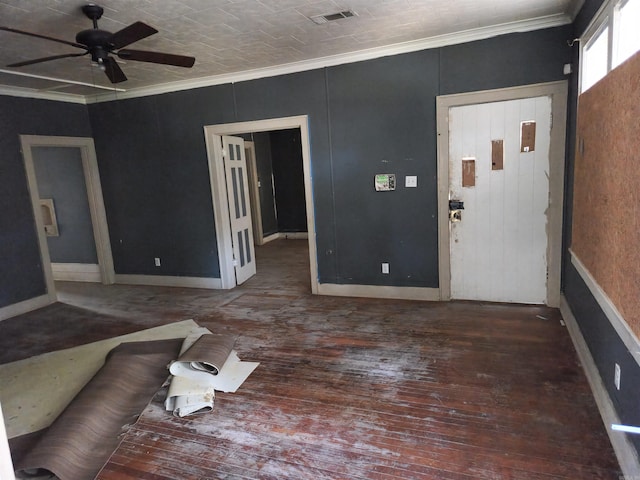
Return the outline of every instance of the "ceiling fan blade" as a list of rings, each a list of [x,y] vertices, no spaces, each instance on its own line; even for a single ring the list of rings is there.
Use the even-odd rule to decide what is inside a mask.
[[[104,59],[102,64],[105,68],[105,73],[111,82],[112,83],[119,83],[127,80],[126,76],[116,61],[112,57],[108,57]]]
[[[66,54],[46,57],[15,63],[7,65],[7,67],[19,67],[55,60],[64,58],[75,57],[83,56],[88,54],[90,52],[84,52],[86,53]]]
[[[158,52],[126,49],[127,50],[120,50],[117,54],[119,57],[125,60],[129,60],[146,62],[191,68],[195,62],[195,58],[193,57]]]
[[[1,27],[0,25],[0,30],[16,33],[43,39],[60,43],[68,45],[86,50],[87,49],[84,45],[77,43],[59,39],[43,35],[11,28],[7,27]]]
[[[138,21],[114,33],[109,40],[108,44],[111,44],[113,49],[119,49],[133,43],[159,32],[156,29],[142,22]]]

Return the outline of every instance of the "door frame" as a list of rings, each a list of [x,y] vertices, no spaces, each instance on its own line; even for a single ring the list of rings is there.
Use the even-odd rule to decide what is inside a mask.
[[[221,288],[226,289],[235,287],[236,283],[233,262],[229,208],[223,166],[214,160],[222,157],[222,145],[214,139],[219,136],[232,135],[240,135],[248,133],[290,129],[296,128],[300,129],[306,206],[311,284],[312,294],[318,294],[318,285],[315,225],[312,188],[311,162],[308,120],[307,115],[203,126],[204,130],[208,161],[213,205],[221,283]]]
[[[548,264],[547,293],[546,304],[553,307],[558,307],[560,303],[560,287],[562,244],[562,230],[564,187],[566,116],[568,89],[567,81],[562,81],[483,91],[446,95],[436,97],[437,127],[438,140],[437,145],[438,211],[439,286],[441,300],[451,300],[450,233],[449,208],[449,109],[452,107],[513,100],[545,96],[550,96],[552,100],[552,115],[549,156],[549,192],[547,260]]]
[[[260,199],[260,191],[257,167],[257,162],[255,148],[255,143],[252,141],[245,141],[245,153],[247,165],[248,184],[250,197],[251,206],[252,224],[254,241],[256,245],[264,245],[264,240]]]
[[[101,281],[105,284],[113,284],[115,280],[115,272],[104,203],[98,168],[94,142],[91,137],[79,137],[20,135],[21,148],[23,156],[40,249],[47,292],[53,302],[57,298],[55,290],[51,261],[40,206],[39,195],[32,151],[32,147],[49,147],[78,148],[81,154],[83,173],[86,187],[94,240],[95,242]]]

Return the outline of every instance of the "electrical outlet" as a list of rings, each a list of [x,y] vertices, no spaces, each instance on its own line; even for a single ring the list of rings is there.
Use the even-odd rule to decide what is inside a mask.
[[[385,263],[387,262],[383,263],[382,264],[382,274],[389,274],[389,263]]]
[[[161,266],[161,262],[159,257],[155,257],[154,260],[155,265],[156,267],[160,267]]]
[[[620,390],[621,374],[621,370],[620,366],[616,362],[615,366],[614,379],[614,383],[617,390]]]

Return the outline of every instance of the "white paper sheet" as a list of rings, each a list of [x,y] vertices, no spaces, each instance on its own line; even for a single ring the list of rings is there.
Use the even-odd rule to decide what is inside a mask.
[[[214,405],[215,391],[212,386],[200,383],[186,377],[174,376],[172,378],[165,402],[165,408],[176,416],[182,417],[198,413],[204,413],[212,410]]]
[[[180,362],[179,359],[169,365],[169,369],[173,376],[170,385],[165,402],[165,410],[172,411],[174,415],[182,417],[197,413],[202,413],[212,410],[215,396],[215,390],[230,393],[235,393],[242,384],[259,364],[259,362],[244,362],[240,360],[236,352],[232,350],[218,373],[214,375],[208,372],[191,368],[188,362]],[[203,334],[212,334],[206,329],[202,328],[197,332],[193,333],[186,338],[181,349],[181,354],[188,350]]]
[[[216,390],[229,393],[234,393],[242,384],[259,364],[259,362],[244,362],[239,359],[236,352],[232,350],[223,366],[217,375],[213,375],[207,372],[190,368],[187,364],[178,361],[173,363],[170,368],[170,372],[175,376],[188,378],[204,385],[211,386]]]

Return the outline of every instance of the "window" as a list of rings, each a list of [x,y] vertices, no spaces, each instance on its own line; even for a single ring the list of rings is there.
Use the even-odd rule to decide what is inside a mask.
[[[615,30],[615,50],[613,62],[614,68],[630,57],[640,49],[640,36],[638,29],[640,26],[640,0],[628,0],[618,4],[614,16],[615,22],[614,26]]]
[[[582,46],[580,67],[581,73],[581,91],[583,92],[589,89],[611,70],[626,60],[640,49],[640,36],[637,31],[640,24],[640,0],[609,0],[604,2],[601,8],[581,39]]]
[[[585,91],[596,83],[608,73],[608,61],[609,27],[604,27],[595,38],[591,39],[585,47],[583,51],[582,82],[582,91]]]

